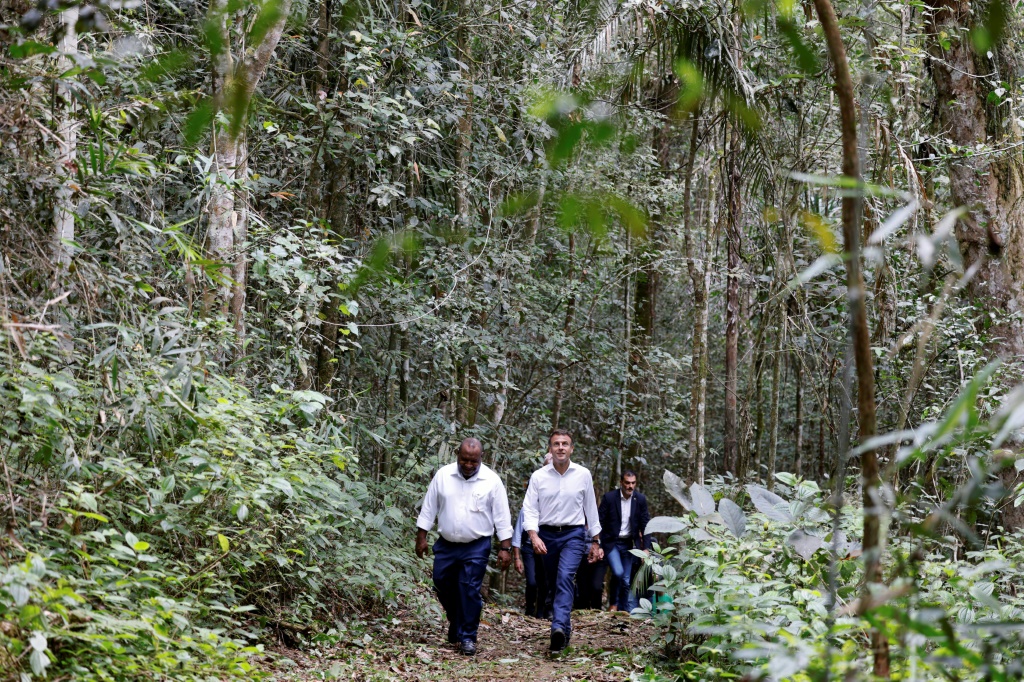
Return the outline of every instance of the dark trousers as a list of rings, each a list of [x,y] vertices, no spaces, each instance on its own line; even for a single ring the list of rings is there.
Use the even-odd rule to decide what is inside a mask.
[[[583,526],[560,532],[555,532],[540,528],[539,534],[547,549],[544,561],[549,587],[553,592],[552,612],[552,631],[560,630],[568,637],[571,632],[571,620],[570,616],[573,604],[575,591],[575,575],[588,546]]]
[[[532,545],[528,543],[523,543],[520,549],[520,557],[523,563],[524,575],[526,583],[525,596],[526,602],[525,615],[538,618],[546,618],[550,610],[546,575],[542,561],[533,551]]]
[[[612,570],[613,575],[610,586],[609,601],[621,611],[631,611],[636,604],[630,593],[630,584],[633,573],[634,558],[631,552],[633,545],[632,538],[620,538],[609,544],[606,554],[607,561]]]
[[[481,595],[481,588],[487,565],[491,547],[491,537],[486,537],[467,543],[452,543],[440,537],[434,545],[433,581],[439,600],[452,626],[456,641],[476,640],[483,603]]]
[[[602,606],[602,601],[607,564],[603,560],[592,564],[588,561],[589,552],[585,552],[582,558],[576,576],[576,597],[574,601],[574,609],[591,609],[600,610]]]

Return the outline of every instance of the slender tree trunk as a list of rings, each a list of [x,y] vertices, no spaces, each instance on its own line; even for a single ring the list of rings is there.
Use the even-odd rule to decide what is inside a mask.
[[[754,364],[755,380],[755,396],[756,406],[754,450],[752,457],[752,467],[754,479],[758,481],[761,474],[761,467],[764,431],[764,402],[763,398],[764,356],[763,342],[759,342],[755,348],[755,360]]]
[[[575,315],[576,303],[574,264],[576,242],[574,233],[570,233],[568,240],[568,251],[569,273],[567,279],[570,291],[566,306],[566,313],[563,328],[563,340],[568,341]],[[564,377],[565,367],[557,374],[552,403],[552,419],[551,424],[552,428],[559,428],[563,402],[564,388]]]
[[[467,26],[470,11],[469,0],[459,0],[459,24],[456,31],[456,38],[460,61],[468,67],[460,75],[464,79],[463,98],[463,110],[457,122],[457,138],[456,161],[457,169],[455,203],[456,220],[458,229],[467,229],[469,221],[469,164],[472,147],[473,76],[470,68],[472,57]]]
[[[1007,101],[992,109],[985,102],[992,93],[990,84],[999,81],[1014,83],[1013,65],[1018,61],[1015,55],[1002,54],[1008,48],[992,46],[997,59],[976,54],[970,40],[970,30],[981,5],[970,0],[929,0],[929,18],[926,26],[929,67],[935,85],[939,124],[943,133],[959,151],[953,153],[949,162],[950,190],[954,203],[969,210],[957,223],[955,233],[966,267],[978,264],[980,269],[969,285],[968,293],[987,308],[1008,311],[1024,311],[1024,208],[1020,199],[1024,190],[1021,177],[1024,158],[1020,148],[1020,135]],[[1017,320],[1002,323],[988,333],[1001,338],[997,351],[1019,356],[1024,353],[1024,324]],[[1002,152],[976,153],[980,145],[1005,148]]]
[[[865,298],[865,290],[860,261],[860,230],[862,197],[860,191],[848,193],[842,200],[842,218],[847,271],[847,294],[850,313],[850,323],[858,391],[859,442],[863,443],[876,434],[876,414],[874,376]],[[840,106],[843,157],[842,172],[847,179],[862,187],[858,146],[857,123],[853,83],[835,12],[830,0],[813,0],[834,69],[836,95]],[[881,485],[876,452],[872,449],[860,454],[864,512],[863,553],[865,564],[864,589],[861,596],[861,615],[871,607],[871,584],[881,581],[881,562],[883,549],[882,526],[884,503],[880,494]],[[880,632],[873,630],[871,635],[875,676],[887,678],[890,673],[888,641]],[[842,481],[837,481],[837,494],[842,495]],[[845,444],[840,444],[841,450],[845,452]]]
[[[784,303],[779,303],[778,322],[771,362],[772,370],[772,384],[770,404],[767,469],[766,476],[766,484],[769,490],[773,490],[777,463],[779,411],[781,388],[782,349],[785,339],[787,320]]]
[[[710,269],[706,259],[711,252],[706,239],[701,240],[703,247],[699,253],[692,234],[693,224],[692,184],[699,137],[700,108],[692,113],[692,126],[684,182],[683,208],[684,226],[684,243],[687,259],[687,265],[693,291],[692,374],[689,447],[692,477],[700,483],[704,481],[704,467],[706,455],[705,438],[705,417],[706,413],[708,296]],[[708,201],[708,221],[713,220],[714,210],[713,188]],[[704,233],[708,235],[711,231],[709,226]]]
[[[804,473],[803,450],[803,437],[804,433],[803,414],[803,399],[802,368],[801,359],[798,355],[793,357],[795,365],[796,399],[795,397],[795,412],[794,473],[799,477],[803,477]]]
[[[54,260],[59,281],[68,274],[72,256],[70,243],[75,240],[75,209],[72,186],[77,158],[77,139],[80,125],[74,115],[74,100],[67,85],[61,80],[57,87],[60,112],[56,119],[55,137],[57,142],[56,175],[58,183],[54,199]],[[58,44],[57,69],[62,75],[74,66],[73,57],[78,51],[78,36],[75,26],[78,19],[79,7],[73,6],[64,10],[61,14],[63,33]]]
[[[742,210],[742,181],[740,164],[741,144],[740,123],[734,120],[730,125],[730,144],[728,160],[728,218],[726,234],[727,252],[725,383],[723,470],[735,472],[738,461],[738,359],[740,304],[739,278],[741,265],[742,234],[741,230]]]
[[[246,183],[247,167],[245,134],[248,106],[255,89],[265,74],[283,31],[290,7],[290,0],[282,0],[280,18],[272,25],[258,45],[247,46],[244,57],[237,60],[232,55],[233,47],[229,27],[230,14],[226,0],[212,0],[208,12],[209,24],[218,30],[221,46],[213,61],[213,98],[218,110],[226,112],[229,122],[216,124],[213,146],[213,172],[217,177],[211,189],[207,246],[211,259],[230,266],[218,278],[216,286],[206,294],[206,308],[224,315],[231,314],[236,331],[244,330],[244,293],[247,258],[244,247],[248,224]]]

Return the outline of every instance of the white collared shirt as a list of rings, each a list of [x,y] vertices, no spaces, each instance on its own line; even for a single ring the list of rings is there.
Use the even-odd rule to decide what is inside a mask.
[[[628,498],[622,495],[621,490],[620,491],[621,517],[621,524],[619,532],[619,538],[630,536],[630,524],[632,497]]]
[[[589,470],[571,461],[564,474],[559,474],[552,464],[546,465],[532,474],[523,504],[524,520],[524,531],[538,531],[540,525],[587,525],[589,536],[598,536],[601,531],[592,477]]]
[[[507,494],[500,477],[483,463],[475,475],[466,480],[459,471],[457,463],[452,463],[441,468],[434,476],[425,495],[417,522],[418,528],[428,531],[432,528],[436,516],[439,534],[450,542],[464,543],[491,536],[496,532],[500,541],[511,539],[513,531]]]

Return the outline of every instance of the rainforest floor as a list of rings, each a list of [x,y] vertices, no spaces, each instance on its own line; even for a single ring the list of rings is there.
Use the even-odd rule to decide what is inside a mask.
[[[342,637],[332,637],[305,651],[281,648],[263,666],[274,680],[282,682],[303,682],[311,680],[398,681],[414,680],[539,681],[574,682],[578,681],[609,682],[629,679],[632,673],[642,673],[656,657],[652,641],[656,633],[652,626],[622,613],[591,611],[573,611],[573,631],[571,645],[559,655],[548,654],[550,622],[526,617],[517,611],[488,604],[482,617],[477,654],[471,657],[462,655],[445,642],[446,622],[436,613],[418,617],[408,613],[385,619]]]

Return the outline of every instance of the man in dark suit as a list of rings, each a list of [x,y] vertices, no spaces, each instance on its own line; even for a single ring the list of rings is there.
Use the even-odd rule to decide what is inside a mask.
[[[629,591],[634,558],[630,551],[635,548],[641,549],[645,548],[643,535],[650,517],[646,497],[635,490],[637,482],[636,473],[627,469],[622,475],[619,489],[610,491],[603,496],[599,510],[602,547],[613,574],[610,587],[611,610],[631,611],[637,604],[637,600]]]

